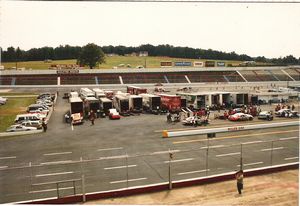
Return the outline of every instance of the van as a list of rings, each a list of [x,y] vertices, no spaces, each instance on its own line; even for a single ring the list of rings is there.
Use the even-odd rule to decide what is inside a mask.
[[[33,121],[37,121],[41,120],[47,116],[39,114],[38,114],[34,113],[36,114],[23,114],[17,115],[15,119],[15,123],[21,123],[21,122],[30,120]]]
[[[39,111],[43,113],[47,113],[49,112],[49,108],[48,110],[47,106],[39,104],[32,104],[28,107],[27,112]]]

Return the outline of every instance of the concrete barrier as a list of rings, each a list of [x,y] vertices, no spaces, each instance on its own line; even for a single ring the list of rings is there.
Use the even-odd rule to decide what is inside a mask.
[[[169,189],[169,182],[162,182],[164,183],[135,187],[127,188],[110,191],[91,193],[86,194],[86,200],[88,201],[100,199],[105,198],[117,197],[134,195],[143,193],[156,192]],[[173,188],[177,188],[189,186],[200,185],[235,179],[235,174],[236,170],[231,172],[215,175],[178,181],[173,181]],[[244,170],[244,176],[247,177],[258,175],[267,174],[286,170],[295,169],[299,169],[299,162],[295,162],[297,163],[292,163],[274,166],[252,169]],[[22,202],[16,202],[22,204],[71,204],[77,203],[82,201],[82,195],[77,195],[75,196],[71,196],[59,198],[52,198],[41,200]]]
[[[288,122],[282,122],[263,124],[256,124],[240,126],[223,127],[219,128],[203,129],[192,130],[174,131],[163,130],[162,135],[164,138],[171,137],[186,136],[193,135],[197,135],[213,133],[220,133],[238,131],[248,130],[259,129],[274,128],[278,127],[291,126],[297,126],[299,125],[299,121],[292,121]]]

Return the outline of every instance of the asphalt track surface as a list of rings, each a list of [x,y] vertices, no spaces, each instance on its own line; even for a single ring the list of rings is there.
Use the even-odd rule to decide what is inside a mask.
[[[64,122],[63,115],[68,109],[68,102],[59,96],[55,110],[49,122],[47,132],[38,134],[19,137],[9,137],[0,139],[0,202],[2,203],[52,197],[57,197],[57,181],[78,180],[85,174],[85,188],[87,193],[166,182],[169,180],[169,166],[171,165],[172,181],[199,177],[233,171],[239,169],[242,155],[243,168],[247,169],[294,162],[299,162],[299,126],[294,126],[268,129],[241,131],[217,134],[215,138],[209,140],[203,135],[169,138],[162,138],[162,130],[195,129],[191,127],[187,127],[180,124],[167,124],[165,115],[156,115],[146,114],[121,118],[120,120],[96,119],[94,127],[87,121],[82,125],[72,127]],[[81,181],[59,183],[59,196],[64,196],[82,192]],[[223,120],[214,120],[204,128],[231,126],[238,124],[252,124],[267,123],[265,120],[256,120],[249,122],[235,123]],[[169,151],[173,152],[173,158],[170,165]],[[292,121],[278,118],[272,122],[285,121]]]

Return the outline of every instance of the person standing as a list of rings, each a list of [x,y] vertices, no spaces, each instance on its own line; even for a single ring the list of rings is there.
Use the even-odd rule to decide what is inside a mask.
[[[243,186],[243,170],[239,170],[241,171],[238,171],[235,175],[237,182],[237,189],[239,194],[242,194]]]
[[[43,131],[46,132],[47,130],[47,124],[45,118],[43,118],[42,123]]]
[[[90,112],[90,117],[91,125],[94,125],[95,115],[94,111],[92,109]]]

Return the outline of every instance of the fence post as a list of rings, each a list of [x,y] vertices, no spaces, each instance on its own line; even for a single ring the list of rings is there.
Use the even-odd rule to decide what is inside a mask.
[[[171,163],[173,156],[173,155],[170,150],[169,148],[169,190],[173,189],[172,188],[172,178],[171,167]]]
[[[271,144],[271,167],[273,164],[273,142],[275,141],[272,141]]]
[[[32,162],[29,162],[30,174],[30,191],[32,191]],[[31,200],[33,200],[32,195],[31,196]],[[32,192],[32,194],[33,194],[33,193]]]
[[[83,197],[82,201],[85,202],[86,202],[85,189],[85,177],[83,173],[83,159],[84,158],[80,157],[80,163],[81,173],[82,187],[82,197]]]
[[[209,138],[207,138],[207,142],[206,155],[206,177],[208,174],[208,161],[209,147]]]
[[[126,178],[127,182],[126,180],[127,185],[126,183],[128,189],[129,186],[129,184],[128,180],[129,176],[128,171],[128,155],[126,151]]]
[[[240,170],[243,170],[243,154],[242,145],[243,145],[241,142],[241,147],[240,151],[241,155],[240,162]]]

